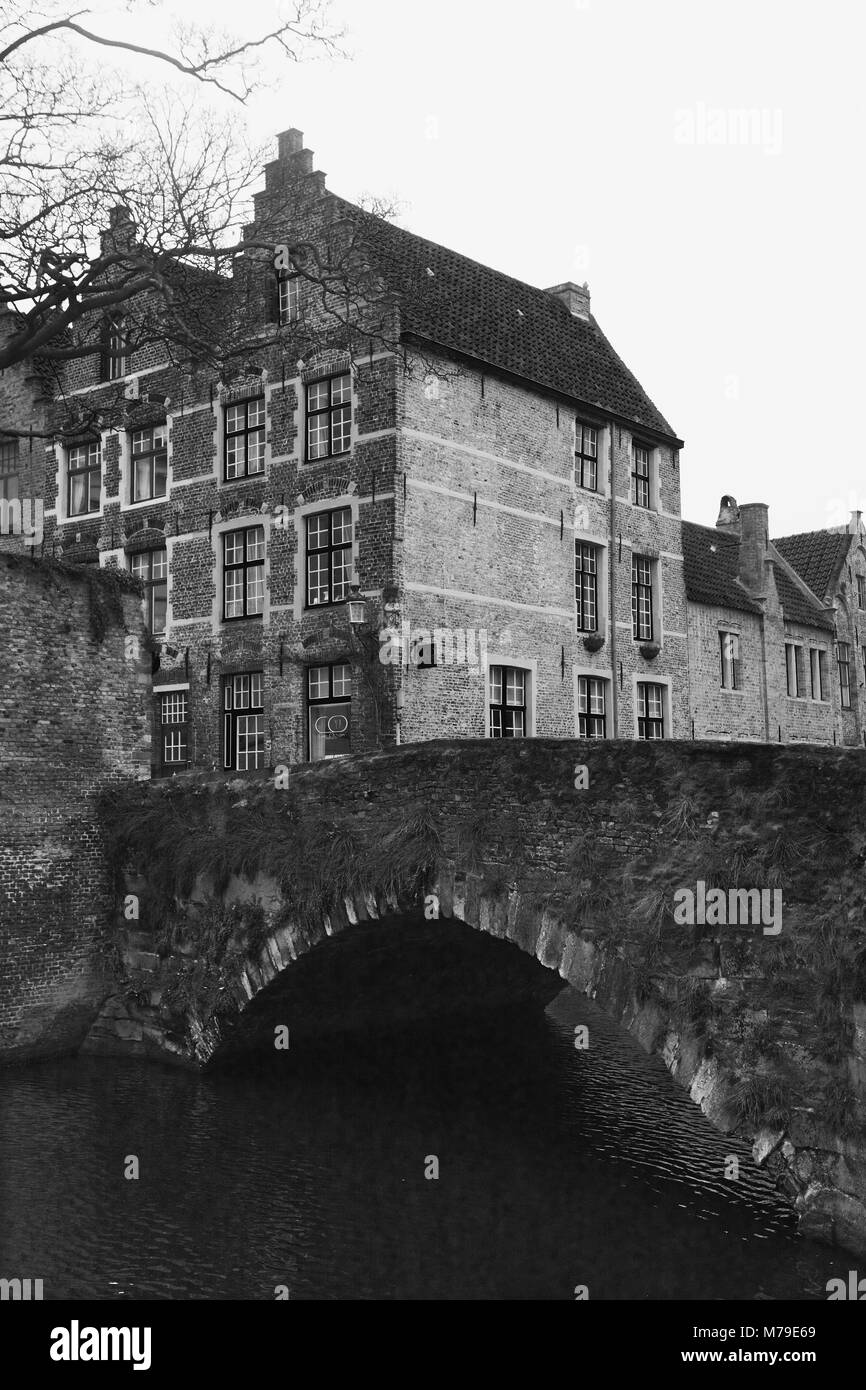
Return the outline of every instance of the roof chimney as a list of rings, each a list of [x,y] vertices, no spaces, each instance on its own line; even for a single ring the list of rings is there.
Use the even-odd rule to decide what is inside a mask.
[[[726,494],[721,497],[719,514],[716,523],[716,528],[739,534],[740,528],[740,512],[734,497]]]
[[[590,292],[587,284],[579,286],[573,282],[565,282],[559,285],[547,288],[546,292],[553,295],[562,301],[574,316],[586,320],[590,318]]]
[[[862,511],[858,510],[852,510],[849,522],[847,528],[848,534],[859,534],[862,530]]]
[[[129,249],[133,246],[135,238],[135,222],[128,206],[121,204],[116,204],[109,213],[109,227],[101,233],[100,241],[102,255],[120,249]]]
[[[765,566],[769,545],[768,528],[768,505],[759,503],[741,505],[739,511],[740,529],[739,578],[747,589],[760,593],[764,592],[766,583]]]

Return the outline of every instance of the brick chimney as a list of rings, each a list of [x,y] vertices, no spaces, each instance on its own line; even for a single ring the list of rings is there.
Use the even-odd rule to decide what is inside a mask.
[[[134,245],[135,237],[135,223],[129,208],[123,204],[117,204],[111,210],[109,216],[109,227],[101,233],[100,241],[102,254],[106,254],[116,250],[129,249]]]
[[[738,534],[740,530],[740,512],[736,500],[733,496],[726,494],[720,499],[720,508],[715,528]]]
[[[548,288],[545,292],[553,295],[562,301],[573,315],[584,320],[588,320],[590,316],[590,292],[587,284],[579,286],[573,282],[565,282],[559,285]]]
[[[298,180],[307,176],[317,185],[317,191],[321,193],[325,192],[325,174],[321,171],[315,171],[313,167],[314,153],[303,145],[303,132],[295,128],[291,128],[277,135],[278,150],[277,159],[268,163],[265,167],[266,191]]]
[[[739,577],[748,590],[763,594],[766,584],[766,562],[769,544],[768,527],[768,505],[760,503],[744,504],[739,508],[740,528]]]

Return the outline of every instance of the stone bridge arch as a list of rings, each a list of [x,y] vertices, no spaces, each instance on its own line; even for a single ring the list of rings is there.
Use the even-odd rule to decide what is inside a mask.
[[[226,988],[234,1004],[202,1021],[192,1012],[187,1019],[189,1058],[205,1068],[246,1047],[246,1021],[273,992],[281,977],[328,942],[364,925],[380,924],[396,935],[411,921],[428,924],[432,938],[448,924],[456,924],[513,947],[553,976],[545,985],[537,975],[502,968],[505,997],[549,1000],[569,983],[590,993],[599,962],[597,952],[589,941],[569,930],[563,917],[539,902],[532,889],[518,880],[497,893],[486,892],[483,876],[470,866],[458,864],[441,869],[411,895],[385,890],[359,890],[344,897],[330,910],[312,921],[283,920],[269,931],[262,945],[239,964]],[[250,888],[275,894],[275,888],[259,880]],[[500,967],[508,963],[500,957]]]

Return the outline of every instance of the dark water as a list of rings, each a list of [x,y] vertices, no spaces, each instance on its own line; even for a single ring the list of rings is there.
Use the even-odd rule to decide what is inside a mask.
[[[148,1064],[77,1059],[0,1072],[0,1276],[43,1278],[46,1298],[153,1299],[268,1299],[284,1284],[292,1299],[573,1299],[576,1285],[587,1285],[591,1299],[681,1299],[824,1298],[827,1279],[846,1274],[853,1258],[794,1236],[792,1218],[760,1173],[725,1181],[724,1156],[742,1150],[715,1132],[654,1060],[570,989],[543,1013],[509,1012],[472,1027],[453,1021],[273,1055],[268,1066],[203,1077]],[[591,1027],[588,1051],[574,1050],[573,1029],[581,1021]],[[124,1159],[133,1153],[140,1160],[139,1180],[124,1179]],[[439,1180],[425,1179],[425,1159],[438,1157]]]

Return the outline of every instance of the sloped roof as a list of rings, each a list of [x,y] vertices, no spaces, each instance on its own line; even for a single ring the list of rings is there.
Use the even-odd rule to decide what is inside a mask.
[[[825,613],[817,599],[813,600],[801,590],[782,564],[773,563],[773,568],[777,591],[782,607],[785,619],[794,622],[833,630],[834,624],[832,616]]]
[[[818,598],[823,599],[834,587],[849,550],[851,539],[850,533],[820,530],[796,534],[774,540],[772,543]]]
[[[737,535],[687,521],[682,521],[682,537],[686,594],[689,601],[710,605],[733,608],[740,611],[761,614],[761,605],[750,596],[737,578],[739,559],[739,539]]]
[[[389,269],[410,292],[400,296],[403,330],[592,406],[597,406],[675,440],[675,432],[612,347],[591,315],[588,321],[574,316],[560,299],[543,289],[538,289],[376,217],[363,212],[364,241],[386,277]]]

